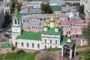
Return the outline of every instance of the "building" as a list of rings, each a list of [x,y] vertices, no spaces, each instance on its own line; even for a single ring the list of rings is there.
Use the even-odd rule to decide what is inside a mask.
[[[26,14],[24,15],[29,14],[40,14],[41,12],[41,7],[42,1],[34,1],[28,2],[26,1],[22,3],[20,14]]]
[[[64,0],[66,4],[67,3],[74,4],[80,3],[80,0]]]
[[[68,37],[63,35],[63,29],[60,24],[59,20],[54,19],[53,17],[48,20],[47,19],[44,23],[43,30],[40,32],[34,32],[22,31],[22,25],[23,27],[22,21],[20,17],[20,15],[18,9],[16,8],[14,13],[13,16],[12,21],[13,19],[12,28],[12,39],[10,41],[13,45],[14,46],[17,48],[26,49],[40,50],[50,48],[62,48],[62,46],[66,41],[67,43]]]
[[[4,16],[6,14],[10,14],[10,11],[11,7],[10,9],[12,2],[11,4],[11,0],[4,0],[4,7],[3,5],[4,12]]]
[[[81,0],[80,3],[80,5],[84,5],[84,11],[87,19],[90,19],[90,0]]]

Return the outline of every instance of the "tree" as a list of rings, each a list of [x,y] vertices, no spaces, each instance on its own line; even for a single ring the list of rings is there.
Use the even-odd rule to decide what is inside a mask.
[[[53,12],[50,6],[48,5],[50,4],[43,4],[42,2],[41,7],[42,13],[50,14],[53,13]]]
[[[88,45],[90,46],[90,21],[88,25],[86,26],[88,27],[83,28],[83,32],[82,36],[88,41]]]
[[[84,5],[80,5],[82,6],[79,6],[79,12],[80,14],[84,14]]]

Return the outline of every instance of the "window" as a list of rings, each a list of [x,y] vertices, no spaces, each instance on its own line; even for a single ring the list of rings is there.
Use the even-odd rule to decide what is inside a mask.
[[[45,50],[47,48],[46,44],[45,46]]]
[[[37,47],[40,48],[40,44],[38,44]]]
[[[34,43],[32,43],[32,48],[34,48]]]
[[[18,23],[19,25],[19,20]]]
[[[52,44],[52,40],[50,40],[51,45]]]
[[[49,47],[52,48],[52,46]]]
[[[57,45],[57,40],[55,42]]]
[[[15,46],[17,46],[17,42],[15,42]]]
[[[22,48],[24,45],[23,41],[21,44]]]
[[[46,40],[45,38],[45,42],[46,44]]]
[[[15,24],[17,24],[16,18],[15,20]]]
[[[27,47],[29,47],[29,43],[27,43]]]

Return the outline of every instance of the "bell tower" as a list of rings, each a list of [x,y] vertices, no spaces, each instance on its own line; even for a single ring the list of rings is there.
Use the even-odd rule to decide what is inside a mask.
[[[17,36],[21,34],[21,20],[19,11],[17,7],[17,3],[15,6],[15,10],[13,15],[12,18],[12,39],[16,39]]]

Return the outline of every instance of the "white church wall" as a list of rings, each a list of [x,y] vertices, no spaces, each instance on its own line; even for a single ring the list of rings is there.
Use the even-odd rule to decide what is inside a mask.
[[[41,41],[31,40],[18,39],[16,40],[12,40],[12,42],[14,45],[15,46],[16,41],[17,43],[17,48],[26,49],[39,50],[43,49],[42,48]],[[27,43],[29,43],[29,46],[27,46]],[[34,47],[32,47],[32,44],[34,44]],[[40,46],[41,47],[38,47],[38,43]],[[22,43],[23,41],[23,45],[22,47]]]

